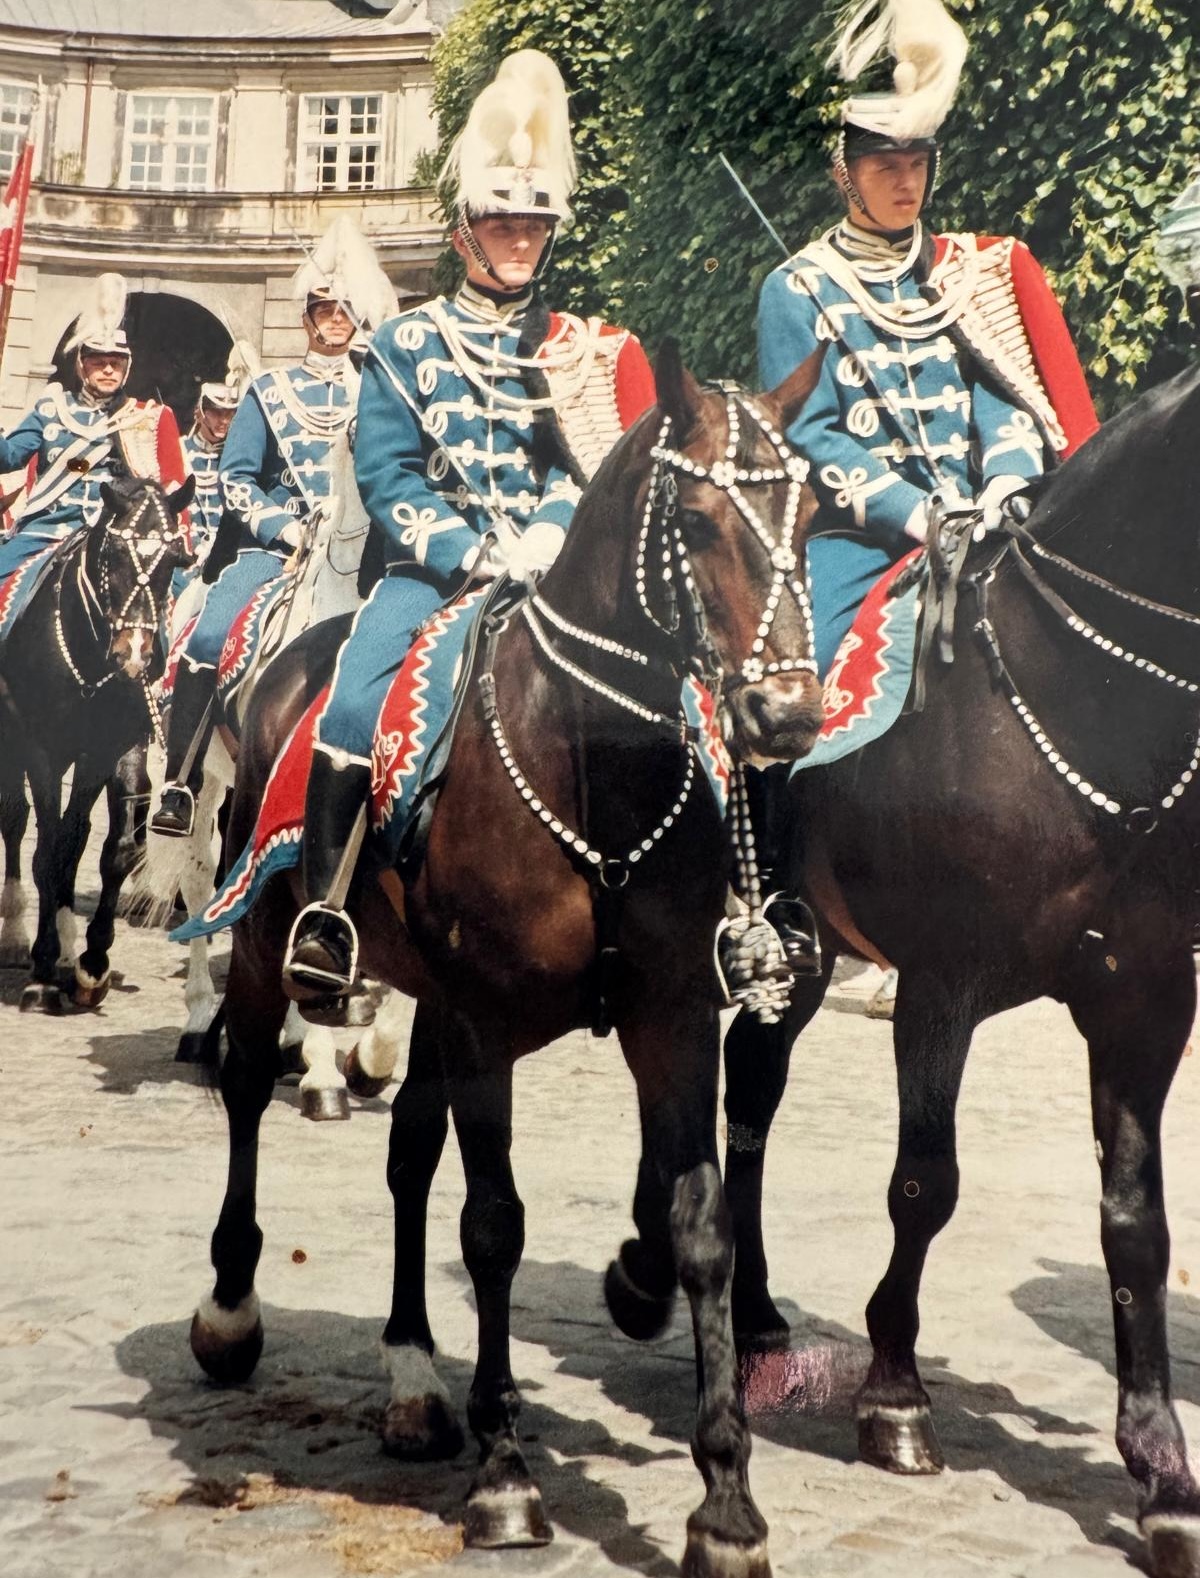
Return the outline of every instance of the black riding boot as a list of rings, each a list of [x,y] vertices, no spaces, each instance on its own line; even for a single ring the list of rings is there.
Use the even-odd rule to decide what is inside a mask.
[[[151,831],[170,837],[189,837],[193,831],[196,798],[203,784],[204,758],[211,732],[216,701],[216,669],[208,665],[193,668],[181,660],[176,676],[171,699],[167,744],[166,779],[158,807],[150,821]]]
[[[342,907],[363,831],[358,819],[365,816],[370,786],[370,767],[359,762],[338,768],[324,750],[314,750],[306,801],[301,874],[307,903],[295,922],[283,966],[283,985],[287,996],[310,1009],[304,1016],[337,1019],[338,1009],[352,989],[358,948],[353,922]]]
[[[808,904],[794,892],[776,888],[777,880],[782,882],[798,836],[802,836],[802,829],[797,829],[788,787],[790,768],[780,765],[747,775],[764,892],[772,895],[765,906],[763,915],[780,939],[789,966],[797,977],[812,977],[821,975],[822,963],[815,918]]]

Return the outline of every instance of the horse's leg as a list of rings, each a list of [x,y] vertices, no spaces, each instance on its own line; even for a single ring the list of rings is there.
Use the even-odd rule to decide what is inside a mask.
[[[479,1338],[477,1363],[468,1401],[468,1422],[479,1447],[479,1465],[468,1495],[464,1534],[467,1546],[489,1548],[546,1544],[553,1537],[538,1490],[521,1451],[516,1430],[521,1401],[510,1367],[510,1294],[524,1245],[524,1211],[511,1172],[512,1063],[504,1045],[486,1045],[476,1027],[457,1017],[445,1026],[457,1039],[446,1060],[450,1102],[466,1178],[467,1194],[459,1225],[464,1262],[475,1291]]]
[[[60,949],[58,964],[70,970],[74,968],[78,929],[75,911],[77,876],[91,830],[91,813],[102,786],[85,758],[76,762],[66,806],[62,816],[60,861],[61,879],[56,901],[56,915]]]
[[[680,1567],[684,1578],[769,1578],[765,1522],[750,1493],[747,1470],[752,1442],[739,1396],[731,1314],[734,1237],[718,1167],[715,1129],[720,1052],[718,1018],[697,982],[685,1000],[668,1000],[660,993],[652,1008],[624,1018],[619,1028],[623,1050],[638,1086],[643,1146],[641,1178],[653,1174],[666,1185],[669,1252],[691,1310],[696,1349],[698,1413],[690,1449],[706,1485],[704,1501],[688,1518],[686,1550]]]
[[[371,1026],[345,1059],[343,1073],[349,1092],[360,1099],[368,1099],[380,1096],[390,1082],[408,1030],[408,1018],[403,993],[388,988]]]
[[[823,949],[823,971],[820,980],[796,980],[790,1010],[783,1023],[764,1025],[742,1010],[726,1034],[724,1051],[726,1081],[725,1110],[727,1123],[725,1191],[734,1226],[735,1254],[732,1311],[735,1338],[740,1353],[767,1351],[787,1346],[790,1328],[769,1294],[767,1263],[762,1233],[762,1197],[765,1151],[771,1126],[786,1087],[791,1047],[820,1007],[836,958],[833,947]]]
[[[632,1214],[638,1237],[623,1242],[616,1259],[609,1263],[604,1282],[604,1296],[611,1318],[620,1331],[637,1341],[654,1339],[666,1329],[673,1311],[678,1281],[670,1224],[673,1179],[661,1173],[658,1157],[644,1146],[639,1162]],[[641,1121],[644,1133],[649,1116],[642,1108]],[[639,1087],[639,1108],[642,1100]]]
[[[151,789],[148,765],[148,742],[143,740],[124,753],[117,762],[112,781],[116,797],[121,843],[118,857],[125,866],[127,876],[144,863]],[[118,915],[129,913],[125,894],[118,896]],[[134,924],[148,924],[148,921],[134,919]]]
[[[190,919],[199,914],[213,895],[222,842],[216,829],[217,811],[228,787],[223,780],[208,770],[207,758],[203,783],[197,798],[192,835],[182,840],[154,839],[155,845],[182,846],[177,872],[177,885]],[[203,1061],[205,1040],[218,1005],[209,963],[209,939],[200,937],[189,944],[185,999],[187,1018],[176,1052],[176,1061],[187,1063]],[[170,905],[174,896],[159,893],[159,897]]]
[[[62,770],[50,763],[41,751],[33,753],[27,767],[36,820],[36,839],[33,870],[39,905],[38,928],[31,954],[31,980],[21,994],[20,1010],[56,1014],[61,1012],[62,1001],[57,982],[57,965],[60,952],[57,919],[57,903],[62,884],[61,858]]]
[[[898,1474],[928,1474],[942,1471],[944,1460],[932,1420],[929,1397],[920,1379],[914,1354],[919,1327],[919,1285],[929,1245],[951,1218],[957,1202],[959,1177],[956,1153],[956,1104],[974,1025],[968,994],[959,984],[945,985],[929,972],[911,971],[900,982],[893,1030],[899,1095],[899,1137],[897,1157],[888,1192],[889,1213],[894,1227],[894,1248],[887,1271],[868,1304],[866,1316],[874,1357],[857,1401],[859,1452],[865,1461]]]
[[[137,799],[129,794],[118,776],[109,777],[106,787],[108,829],[101,851],[100,864],[101,890],[96,910],[86,930],[86,947],[74,967],[74,1001],[81,1007],[97,1008],[108,994],[111,981],[110,951],[115,935],[115,921],[121,889],[125,880],[140,858],[135,826],[138,810]]]
[[[1169,1264],[1169,1236],[1163,1196],[1160,1121],[1165,1099],[1191,1031],[1197,998],[1193,962],[1187,946],[1162,949],[1151,968],[1121,972],[1106,982],[1091,982],[1069,1006],[1088,1041],[1094,1130],[1102,1183],[1101,1239],[1112,1292],[1118,1386],[1117,1446],[1139,1489],[1139,1522],[1150,1542],[1153,1572],[1160,1578],[1196,1578],[1200,1573],[1200,1493],[1188,1465],[1185,1438],[1171,1398],[1166,1320],[1166,1282]]]
[[[226,1191],[212,1240],[211,1255],[217,1277],[212,1293],[199,1304],[189,1336],[193,1353],[205,1372],[218,1381],[232,1383],[246,1380],[254,1370],[263,1346],[263,1327],[254,1278],[263,1236],[256,1222],[256,1187],[259,1125],[273,1092],[277,1062],[277,1037],[286,1007],[280,992],[262,985],[236,937],[225,999],[228,1050],[220,1068],[220,1087],[227,1114],[230,1149]]]
[[[434,1343],[425,1306],[427,1198],[447,1138],[449,1098],[444,1073],[440,1018],[436,1008],[419,1006],[414,1019],[406,1077],[393,1102],[387,1171],[388,1182],[394,1201],[394,1270],[392,1308],[383,1336],[384,1359],[391,1379],[391,1393],[383,1429],[383,1448],[392,1455],[414,1461],[454,1457],[464,1442],[447,1392],[433,1365]]]
[[[4,843],[5,865],[3,887],[0,891],[0,966],[26,966],[29,962],[29,938],[24,922],[26,897],[21,878],[21,847],[29,820],[29,805],[25,792],[23,771],[0,775],[0,838]]]
[[[313,1121],[346,1121],[351,1115],[345,1079],[336,1064],[337,1045],[331,1030],[325,1027],[306,1024],[300,1051],[306,1069],[299,1083],[302,1116]]]

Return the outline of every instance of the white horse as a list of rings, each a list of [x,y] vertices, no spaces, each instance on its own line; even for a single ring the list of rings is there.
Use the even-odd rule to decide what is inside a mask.
[[[369,522],[357,490],[348,438],[344,435],[337,439],[331,455],[332,492],[311,517],[286,588],[266,618],[263,636],[249,668],[227,708],[240,721],[258,675],[281,651],[311,626],[358,608],[358,573]],[[369,1033],[354,1047],[360,1029],[338,1032],[304,1023],[293,1005],[280,1037],[284,1049],[299,1047],[305,1070],[300,1083],[303,1115],[315,1120],[349,1118],[348,1087],[358,1096],[378,1095],[390,1078],[408,1027],[407,1004],[386,999],[377,1008]],[[165,895],[180,892],[189,916],[200,914],[213,895],[221,848],[218,814],[235,777],[230,734],[214,729],[204,760],[203,784],[197,795],[193,832],[186,840],[148,834],[146,860],[137,882],[137,899],[148,908],[161,910]],[[208,938],[190,942],[185,995],[187,1018],[176,1055],[178,1061],[198,1061],[216,1017],[218,1000],[209,965]],[[171,624],[174,638],[200,608],[205,589],[196,582],[180,598]],[[157,798],[166,768],[161,753],[154,752],[149,769]],[[337,1067],[336,1052],[350,1038],[345,1075]]]

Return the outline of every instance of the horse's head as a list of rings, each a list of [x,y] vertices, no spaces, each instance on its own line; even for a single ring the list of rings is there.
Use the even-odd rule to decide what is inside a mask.
[[[193,562],[187,530],[179,518],[193,498],[195,483],[191,476],[171,492],[152,479],[120,478],[100,486],[105,511],[91,530],[85,564],[96,611],[109,628],[108,651],[110,663],[129,679],[142,680],[154,658],[163,622],[172,574],[177,567]]]
[[[673,341],[666,343],[656,362],[658,409],[649,419],[659,425],[651,474],[644,491],[638,584],[645,611],[664,628],[674,626],[720,698],[726,743],[740,758],[760,765],[804,756],[812,747],[822,722],[822,689],[816,673],[811,609],[802,537],[816,505],[807,483],[808,466],[782,436],[817,381],[822,353],[816,352],[779,389],[753,397],[728,384],[703,389],[683,365]]]

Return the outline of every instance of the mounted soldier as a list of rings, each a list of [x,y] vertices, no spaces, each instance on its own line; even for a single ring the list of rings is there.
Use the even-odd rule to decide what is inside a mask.
[[[847,210],[840,223],[774,271],[764,283],[759,310],[759,363],[767,385],[777,383],[819,345],[827,346],[821,384],[787,436],[813,464],[812,478],[821,506],[809,544],[819,669],[824,675],[869,586],[889,565],[926,540],[932,507],[980,506],[987,515],[1080,445],[1099,425],[1065,322],[1043,274],[1027,248],[1014,238],[928,233],[921,219],[935,185],[938,160],[936,133],[952,103],[968,43],[939,0],[870,0],[847,25],[834,54],[844,79],[852,81],[889,52],[896,59],[892,90],[847,98],[831,170]]]
[[[120,274],[104,273],[95,280],[91,298],[77,319],[67,349],[75,352],[78,394],[57,383],[48,384],[17,428],[0,440],[0,473],[28,467],[27,494],[18,512],[13,533],[0,544],[0,585],[31,560],[82,527],[94,525],[104,511],[103,486],[122,476],[153,478],[169,489],[180,486],[188,472],[173,412],[156,401],[132,399],[125,391],[132,358],[124,326],[127,284]],[[0,629],[16,615],[15,599],[0,597]],[[32,572],[23,591],[33,588]]]
[[[549,567],[564,539],[582,489],[621,433],[654,402],[653,377],[640,345],[629,332],[547,309],[541,290],[559,225],[568,221],[574,170],[566,92],[557,68],[545,55],[528,49],[508,57],[475,102],[444,172],[455,188],[454,249],[465,266],[466,280],[453,298],[438,298],[387,323],[374,337],[366,360],[355,448],[356,474],[382,573],[339,656],[330,698],[318,722],[304,820],[303,877],[307,906],[298,919],[284,970],[285,990],[301,1003],[324,1000],[332,1017],[351,986],[358,943],[342,904],[365,829],[373,732],[385,696],[415,629],[468,585],[506,573],[531,580]]]
[[[224,381],[203,381],[194,410],[192,426],[183,439],[184,453],[197,485],[191,510],[192,546],[196,562],[175,591],[177,596],[185,583],[201,571],[213,544],[224,508],[219,479],[222,454],[232,421],[246,384],[260,369],[257,356],[246,342],[238,341],[231,350]]]
[[[354,418],[360,375],[350,352],[359,324],[380,321],[395,309],[395,294],[366,240],[349,219],[339,217],[292,281],[309,347],[302,362],[266,371],[254,378],[233,419],[220,457],[219,486],[228,521],[238,535],[236,556],[222,568],[206,599],[204,608],[182,650],[172,698],[164,791],[150,827],[166,836],[185,837],[191,833],[205,747],[214,722],[219,658],[230,628],[252,596],[296,567],[296,555],[333,494],[333,455]],[[219,540],[214,555],[224,557]]]

